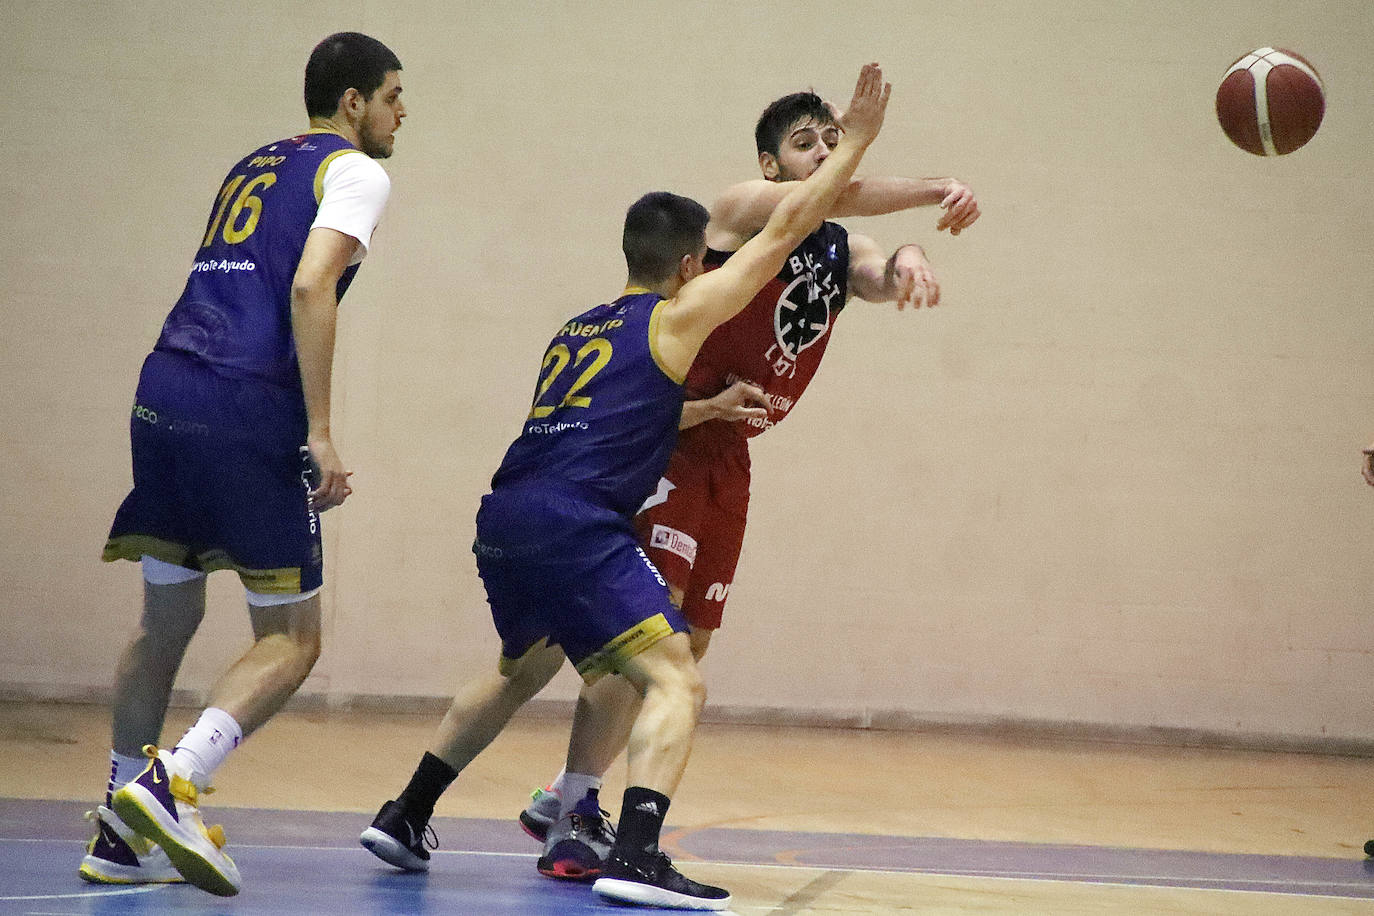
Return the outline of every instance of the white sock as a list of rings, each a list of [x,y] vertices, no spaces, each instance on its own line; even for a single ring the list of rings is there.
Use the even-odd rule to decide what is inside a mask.
[[[602,783],[601,777],[586,774],[568,773],[565,768],[554,785],[560,790],[560,819],[565,816],[584,798],[588,791],[594,789],[599,790]]]
[[[107,804],[110,796],[120,788],[136,779],[146,767],[149,761],[146,756],[132,757],[120,754],[112,749],[110,753],[111,765],[111,773],[107,788]]]
[[[211,707],[205,710],[197,722],[178,742],[173,753],[173,759],[189,771],[188,779],[200,790],[208,788],[212,774],[242,739],[242,730],[234,718],[222,709]]]

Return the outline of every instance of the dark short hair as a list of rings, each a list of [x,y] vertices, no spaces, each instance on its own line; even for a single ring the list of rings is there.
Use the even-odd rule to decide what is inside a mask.
[[[357,32],[339,32],[326,37],[312,51],[305,70],[304,97],[307,114],[311,117],[327,117],[335,113],[342,95],[350,88],[357,89],[367,100],[382,85],[388,72],[402,69],[399,59],[387,46],[375,39]]]
[[[654,192],[645,195],[631,205],[626,214],[622,244],[630,279],[655,284],[669,278],[675,273],[682,258],[698,252],[704,244],[706,225],[709,219],[709,211],[695,200],[667,192]]]
[[[757,122],[755,133],[757,152],[778,155],[785,132],[795,124],[803,120],[813,120],[821,125],[838,125],[833,113],[816,93],[807,91],[790,94],[777,99],[766,108]]]

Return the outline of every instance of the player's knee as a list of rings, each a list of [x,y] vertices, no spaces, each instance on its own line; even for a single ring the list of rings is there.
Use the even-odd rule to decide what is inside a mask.
[[[205,574],[183,569],[147,556],[143,562],[144,581],[144,605],[140,624],[142,640],[172,646],[187,643],[195,633],[205,614]]]
[[[204,614],[202,608],[200,611],[190,610],[184,613],[169,614],[163,613],[145,613],[139,625],[139,630],[133,639],[144,647],[157,647],[158,651],[170,655],[185,649],[197,631]]]
[[[322,634],[317,590],[306,595],[265,595],[249,591],[248,601],[255,638],[258,643],[269,642],[284,654],[298,681],[304,681],[318,660],[322,650]]]
[[[520,697],[522,702],[532,699],[557,673],[563,663],[564,657],[562,650],[556,646],[545,646],[532,650],[520,659],[514,667],[506,673],[506,689]]]
[[[704,706],[706,698],[706,685],[693,659],[687,659],[682,663],[676,664],[662,674],[661,685],[669,694],[679,701],[690,705],[698,714]]]
[[[278,632],[263,638],[276,643],[290,670],[292,676],[298,685],[308,677],[320,656],[322,648],[322,643],[319,630],[313,630]]]
[[[292,633],[291,636],[299,664],[307,674],[311,671],[321,655],[322,647],[321,632],[317,629],[300,632]]]

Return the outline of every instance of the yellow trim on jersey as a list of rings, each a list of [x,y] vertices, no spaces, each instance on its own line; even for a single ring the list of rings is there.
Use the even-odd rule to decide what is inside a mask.
[[[686,376],[671,370],[664,360],[659,350],[658,343],[659,325],[661,314],[661,310],[673,300],[661,299],[655,306],[649,322],[648,335],[649,349],[654,361],[663,374],[675,383],[681,385],[685,383]]]
[[[620,298],[631,295],[638,295],[650,293],[653,291],[642,286],[632,285],[627,285],[620,295]]]
[[[604,675],[618,671],[627,660],[643,652],[662,639],[673,634],[674,630],[663,614],[659,613],[637,624],[608,642],[598,651],[589,656],[576,666],[578,672],[589,685]]]
[[[314,195],[317,206],[322,200],[324,175],[329,165],[340,156],[352,153],[362,154],[360,150],[353,148],[346,148],[335,151],[324,158],[318,167],[314,180]],[[321,131],[331,133],[331,131]]]
[[[145,535],[132,534],[109,538],[102,554],[102,561],[110,562],[122,559],[139,562],[145,554],[172,565],[183,566],[189,554],[188,548],[184,545]]]
[[[203,569],[208,572],[227,569],[236,572],[247,589],[260,594],[297,594],[301,592],[301,569],[297,567],[262,569],[252,569],[236,563],[222,550],[216,549],[200,554],[197,559]]]
[[[186,546],[145,535],[131,534],[108,539],[101,558],[107,562],[123,559],[138,562],[145,555],[188,569],[194,568],[207,573],[220,570],[234,570],[248,590],[261,594],[297,594],[301,592],[301,569],[297,567],[253,569],[234,562],[224,551],[217,549],[204,552],[196,557],[196,567],[186,566],[190,551]]]

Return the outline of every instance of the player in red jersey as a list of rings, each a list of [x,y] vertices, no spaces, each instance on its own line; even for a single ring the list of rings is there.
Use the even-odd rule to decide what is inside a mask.
[[[699,661],[721,621],[743,540],[748,505],[750,472],[748,439],[783,421],[818,369],[832,327],[851,297],[918,308],[938,304],[941,293],[923,249],[914,243],[900,246],[889,257],[873,240],[828,221],[796,248],[779,274],[738,315],[715,330],[697,356],[688,375],[679,442],[657,490],[636,518],[643,546],[669,584],[672,597],[689,621],[691,648]],[[802,92],[779,98],[763,112],[755,132],[762,177],[730,187],[714,204],[707,230],[708,266],[718,266],[760,230],[792,185],[814,173],[843,137],[840,113],[812,92]],[[537,791],[520,819],[527,832],[554,847],[567,849],[569,833],[581,837],[601,856],[599,838],[580,831],[570,812],[589,790],[600,788],[600,777],[622,749],[638,708],[638,695],[620,678],[607,678],[581,691],[575,716],[567,767],[547,789]],[[939,204],[943,210],[935,228],[957,235],[980,216],[972,189],[956,179],[855,178],[829,214],[833,217],[874,215]]]

